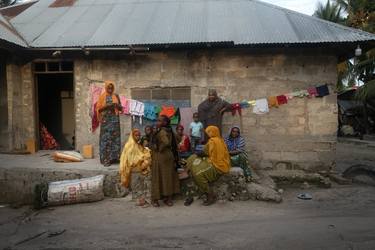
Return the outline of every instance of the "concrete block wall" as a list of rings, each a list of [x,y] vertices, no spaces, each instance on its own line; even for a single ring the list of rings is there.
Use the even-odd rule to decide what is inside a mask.
[[[316,51],[296,50],[292,53],[285,51],[254,53],[246,49],[234,50],[154,52],[147,54],[131,56],[120,60],[101,60],[81,59],[75,61],[75,85],[76,133],[77,149],[81,149],[83,144],[93,144],[98,155],[99,129],[93,134],[90,129],[91,123],[89,115],[89,79],[104,80],[108,79],[116,81],[116,92],[130,97],[131,88],[191,86],[191,102],[194,108],[205,99],[209,88],[216,88],[221,96],[231,102],[236,102],[287,93],[296,89],[305,89],[311,85],[325,83],[329,84],[332,94],[328,97],[312,99],[293,99],[286,105],[272,109],[269,114],[261,115],[252,114],[251,109],[243,110],[242,117],[226,114],[224,118],[224,131],[234,124],[239,124],[242,128],[242,134],[245,138],[252,165],[256,168],[267,169],[302,169],[310,171],[327,170],[334,167],[337,123],[337,107],[336,96],[333,91],[337,79],[336,68],[337,58],[332,55],[323,55]],[[121,117],[122,141],[126,140],[131,128],[131,122],[129,117]],[[99,85],[103,83],[93,83]]]

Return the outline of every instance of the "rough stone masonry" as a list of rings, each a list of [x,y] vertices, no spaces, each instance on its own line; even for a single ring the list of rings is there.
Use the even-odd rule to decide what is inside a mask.
[[[245,138],[252,166],[261,169],[301,169],[314,172],[334,168],[335,160],[337,120],[337,107],[334,87],[337,79],[336,66],[337,60],[336,56],[322,53],[318,50],[296,49],[263,50],[235,49],[213,49],[209,50],[180,50],[165,52],[154,52],[125,56],[120,59],[101,59],[81,58],[74,60],[76,136],[77,150],[81,150],[83,144],[94,144],[96,156],[98,152],[99,129],[93,134],[90,129],[91,123],[89,112],[89,79],[115,80],[117,92],[131,98],[131,88],[170,87],[191,87],[191,103],[194,108],[206,98],[208,88],[216,88],[221,96],[231,103],[288,93],[296,89],[305,89],[311,85],[328,84],[332,94],[323,98],[295,98],[286,105],[271,109],[270,113],[263,115],[254,115],[251,108],[242,110],[242,116],[226,114],[224,118],[224,133],[232,124],[240,125]],[[32,100],[34,96],[31,66],[27,64],[18,68],[14,65],[8,65],[8,93],[11,128],[16,128],[12,133],[12,145],[19,146],[27,138],[36,134],[35,127],[29,124],[35,124],[35,108]],[[129,117],[121,116],[122,142],[126,140],[131,128],[131,121]],[[20,89],[20,81],[24,82]]]

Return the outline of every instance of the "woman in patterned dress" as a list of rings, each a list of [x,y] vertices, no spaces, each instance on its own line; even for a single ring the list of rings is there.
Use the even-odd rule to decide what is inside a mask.
[[[105,81],[105,92],[100,95],[96,108],[98,118],[101,126],[100,129],[100,140],[99,144],[100,162],[106,167],[110,166],[111,164],[119,161],[121,148],[121,141],[120,124],[119,113],[122,109],[120,99],[118,95],[114,93],[114,83],[110,81]]]

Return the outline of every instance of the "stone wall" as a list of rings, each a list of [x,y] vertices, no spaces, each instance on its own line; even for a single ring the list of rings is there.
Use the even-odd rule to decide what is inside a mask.
[[[7,93],[6,72],[6,66],[5,55],[0,52],[0,118],[1,116],[0,123],[0,149],[1,151],[8,150],[8,118],[8,106]]]
[[[26,140],[31,139],[35,139],[36,135],[35,128],[35,121],[36,117],[34,103],[34,84],[31,63],[28,63],[24,65],[20,65],[9,63],[6,68],[8,103],[8,118],[9,140],[9,149],[24,149],[25,147]]]
[[[242,135],[246,138],[248,150],[252,165],[257,168],[268,169],[301,169],[313,171],[326,170],[334,166],[336,142],[337,116],[336,96],[333,92],[337,77],[336,72],[336,57],[331,55],[323,55],[316,51],[296,51],[292,53],[284,51],[257,53],[242,49],[238,50],[190,51],[154,52],[147,54],[132,56],[119,60],[102,60],[80,59],[75,61],[76,135],[77,149],[81,149],[83,144],[94,144],[96,156],[98,152],[99,128],[95,133],[91,133],[90,127],[89,106],[89,79],[105,80],[110,79],[116,82],[116,92],[130,97],[131,88],[187,86],[192,87],[191,103],[195,107],[206,98],[208,88],[216,88],[221,96],[231,102],[260,98],[289,92],[297,88],[304,89],[313,84],[329,83],[332,95],[322,98],[310,99],[306,98],[302,99],[295,98],[286,105],[272,109],[269,114],[261,115],[252,114],[251,109],[243,110],[242,117],[226,114],[224,118],[224,131],[234,124],[239,124],[242,128]],[[131,120],[127,117],[121,117],[123,141],[127,138],[131,128]],[[103,83],[93,83],[99,85]]]

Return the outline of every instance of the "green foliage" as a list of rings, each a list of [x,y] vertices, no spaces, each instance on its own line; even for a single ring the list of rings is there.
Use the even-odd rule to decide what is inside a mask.
[[[0,0],[0,8],[3,7],[5,7],[16,3],[18,1],[16,0]]]
[[[314,16],[318,17],[325,20],[337,23],[344,23],[345,20],[344,19],[342,16],[342,7],[339,5],[335,3],[331,3],[330,0],[329,0],[325,3],[327,4],[324,4],[320,2],[318,3],[316,11],[314,12]]]
[[[328,0],[325,4],[319,4],[314,15],[320,18],[330,21],[343,24],[348,26],[366,31],[371,33],[375,33],[375,0],[333,0],[333,2]],[[375,48],[358,57],[338,64],[338,79],[337,86],[338,90],[342,90],[347,86],[360,86],[357,97],[358,98],[364,101],[375,97]]]

